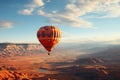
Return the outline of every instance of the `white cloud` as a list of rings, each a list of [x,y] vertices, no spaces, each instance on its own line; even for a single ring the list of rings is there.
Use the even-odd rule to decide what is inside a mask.
[[[89,22],[84,20],[84,19],[77,17],[73,16],[75,15],[70,15],[69,13],[65,12],[61,13],[63,12],[56,12],[52,13],[54,12],[50,13],[47,13],[42,10],[39,10],[38,13],[39,15],[44,16],[49,18],[49,22],[55,24],[63,24],[69,26],[77,27],[88,28],[92,27],[92,24]]]
[[[32,2],[28,4],[24,5],[28,8],[21,10],[19,10],[18,13],[24,15],[32,15],[33,11],[37,8],[44,6],[44,4],[43,0],[32,0]]]
[[[25,9],[18,11],[19,14],[28,15],[32,15],[33,9],[32,8],[30,9]]]
[[[13,26],[13,22],[9,21],[4,21],[0,20],[0,28],[11,28]]]
[[[44,4],[43,0],[32,0],[32,2],[26,6],[29,6],[27,7],[34,8],[44,6]]]
[[[120,0],[69,0],[69,3],[66,4],[63,9],[51,10],[51,12],[47,12],[47,10],[43,10],[47,8],[43,6],[46,4],[42,1],[44,0],[33,0],[30,4],[26,5],[29,7],[27,8],[33,8],[34,10],[32,11],[25,11],[31,14],[34,11],[35,11],[36,14],[36,12],[41,16],[47,17],[49,22],[55,24],[60,24],[70,26],[76,27],[89,28],[93,27],[93,24],[90,22],[84,19],[82,16],[85,16],[90,17],[89,13],[90,14],[96,14],[98,15],[93,15],[94,18],[107,18],[120,17]],[[46,2],[50,2],[48,1],[50,0],[46,1]],[[58,4],[60,3],[56,3],[56,5]],[[43,9],[40,7],[44,7]]]
[[[86,15],[90,13],[95,13],[100,15],[101,14],[103,15],[99,16],[99,17],[103,18],[104,16],[104,18],[113,17],[119,17],[120,15],[120,0],[72,0],[71,3],[67,4],[66,9],[67,7],[68,12],[76,13],[73,15],[76,15],[81,16]],[[96,16],[95,14],[94,16]]]
[[[38,10],[38,14],[41,15],[45,15],[45,12],[42,10]]]
[[[114,7],[110,9],[109,10],[106,15],[101,16],[101,18],[110,18],[119,17],[120,15],[120,6],[115,6],[117,7]]]

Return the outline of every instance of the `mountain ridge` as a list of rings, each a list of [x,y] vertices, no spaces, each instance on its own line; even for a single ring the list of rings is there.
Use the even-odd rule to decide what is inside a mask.
[[[22,44],[24,43],[21,44],[17,43],[19,44],[11,43],[0,43],[0,57],[14,56],[16,56],[20,55],[18,56],[23,55],[21,56],[26,55],[27,55],[40,52],[40,54],[42,50],[42,46],[39,44]]]

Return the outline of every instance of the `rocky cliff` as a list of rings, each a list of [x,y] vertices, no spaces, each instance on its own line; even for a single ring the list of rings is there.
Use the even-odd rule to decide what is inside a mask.
[[[30,80],[27,75],[27,74],[15,71],[14,72],[15,68],[10,67],[12,68],[9,68],[4,66],[0,66],[0,80]]]
[[[0,57],[14,56],[18,56],[29,55],[39,53],[41,52],[41,46],[38,44],[17,44],[5,43],[1,43],[0,46]]]

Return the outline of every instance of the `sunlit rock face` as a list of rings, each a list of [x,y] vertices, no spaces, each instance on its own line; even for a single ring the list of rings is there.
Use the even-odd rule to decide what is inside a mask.
[[[28,76],[27,75],[27,74],[15,71],[14,72],[15,68],[11,67],[0,66],[0,80],[29,80]]]
[[[34,54],[40,52],[41,50],[41,46],[37,44],[10,44],[4,43],[6,44],[0,44],[0,55],[1,57],[14,56],[20,56],[21,54],[21,56],[25,55],[29,55],[33,54],[34,51]]]

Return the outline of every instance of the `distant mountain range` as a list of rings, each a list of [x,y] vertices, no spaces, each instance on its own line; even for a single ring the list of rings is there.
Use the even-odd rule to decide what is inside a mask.
[[[110,59],[115,58],[113,59],[118,59],[120,55],[120,45],[116,45],[104,44],[61,44],[63,45],[59,45],[54,48],[56,49],[52,51],[55,53],[56,52],[61,53],[65,53],[69,54],[68,53],[76,55],[74,53],[86,52],[86,54],[82,56],[83,57],[101,57],[105,59],[110,58]],[[41,53],[46,52],[42,45],[40,44],[24,44],[24,43],[22,44],[18,43],[20,44],[14,43],[0,43],[0,55],[1,57],[14,56],[21,56],[28,55],[37,54]],[[81,54],[80,56],[81,57]]]
[[[41,53],[43,49],[42,49],[41,45],[37,44],[21,44],[7,43],[1,43],[0,46],[0,57],[4,57],[13,56],[17,56],[30,55],[34,53],[34,54],[39,53]]]
[[[119,64],[120,66],[120,45],[110,45],[112,46],[104,47],[98,47],[92,48],[89,50],[87,50],[94,53],[87,54],[82,56],[77,57],[79,58],[78,61],[80,60],[80,62],[82,57],[84,60],[84,61],[88,61],[89,63],[89,59],[95,59],[93,58],[100,59],[106,63],[109,64],[113,65],[111,64],[117,64],[118,65]]]

